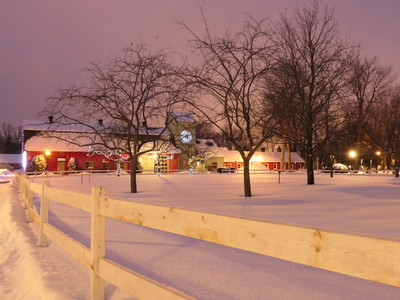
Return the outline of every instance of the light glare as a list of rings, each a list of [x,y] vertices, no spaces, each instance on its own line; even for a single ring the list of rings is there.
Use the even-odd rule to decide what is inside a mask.
[[[354,151],[350,151],[349,154],[350,157],[352,158],[356,157],[357,153]]]

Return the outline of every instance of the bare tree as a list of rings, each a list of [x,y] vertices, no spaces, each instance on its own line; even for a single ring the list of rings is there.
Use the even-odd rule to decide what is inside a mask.
[[[374,111],[376,121],[371,130],[371,134],[374,138],[371,142],[377,150],[381,151],[384,159],[388,159],[390,164],[395,170],[395,176],[399,178],[400,162],[400,88],[399,85],[386,94],[380,106],[376,107]]]
[[[351,66],[349,85],[352,96],[350,99],[350,105],[346,104],[346,111],[353,116],[346,119],[350,120],[354,120],[355,138],[357,152],[361,155],[363,151],[362,145],[368,140],[365,135],[367,126],[368,119],[373,118],[374,111],[373,108],[378,106],[384,101],[385,95],[392,86],[394,79],[391,67],[384,67],[379,64],[377,57],[370,58],[356,59]],[[358,160],[355,167],[358,168]]]
[[[200,139],[211,139],[220,147],[225,147],[229,149],[233,148],[232,142],[228,139],[225,134],[217,129],[212,123],[203,121],[199,121],[197,124],[196,131],[196,137]],[[235,136],[239,136],[240,134],[239,130],[235,130],[234,134]]]
[[[267,125],[270,118],[262,111],[263,95],[260,83],[271,67],[269,56],[270,47],[267,43],[268,39],[264,30],[265,20],[255,20],[250,18],[241,29],[234,32],[228,30],[220,36],[210,30],[205,17],[204,10],[201,10],[205,30],[204,35],[200,35],[195,32],[186,24],[182,24],[191,37],[190,43],[198,65],[189,67],[184,74],[188,84],[196,90],[196,98],[190,101],[194,107],[206,120],[214,125],[232,144],[242,157],[244,162],[244,197],[252,197],[249,171],[250,159],[258,148],[270,135]]]
[[[117,156],[123,154],[128,155],[130,163],[130,189],[132,193],[137,193],[136,175],[139,155],[161,148],[160,143],[168,139],[165,122],[167,114],[177,99],[177,79],[174,80],[166,54],[161,51],[153,54],[143,44],[136,47],[132,46],[122,51],[122,54],[110,60],[108,64],[102,65],[95,62],[85,69],[89,79],[81,86],[73,85],[64,89],[60,89],[57,96],[50,98],[49,106],[43,113],[52,115],[59,126],[73,128],[80,126],[73,135],[57,134],[56,137],[81,146],[90,146],[98,151],[110,151]],[[153,123],[162,125],[154,126],[149,125]]]
[[[21,151],[21,128],[17,128],[12,125],[8,123],[2,123],[0,127],[0,153],[8,153],[13,154],[22,152]]]
[[[275,116],[280,124],[281,135],[292,142],[300,146],[306,161],[307,173],[307,184],[314,184],[314,159],[317,151],[330,137],[340,119],[339,101],[345,84],[344,77],[348,71],[357,49],[348,42],[340,38],[337,29],[337,24],[333,15],[333,11],[326,8],[321,12],[318,1],[312,1],[311,5],[297,6],[291,17],[284,13],[274,28],[274,37],[277,47],[275,56],[279,64],[272,73],[272,87],[268,85],[267,99],[274,100],[267,105],[273,106]]]

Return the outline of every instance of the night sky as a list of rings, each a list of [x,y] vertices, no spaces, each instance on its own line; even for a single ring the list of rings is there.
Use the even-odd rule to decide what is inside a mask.
[[[204,1],[176,0],[150,0],[146,1],[132,0],[88,0],[82,1],[60,0],[0,0],[0,122],[8,122],[18,126],[22,124],[22,120],[37,119],[36,115],[45,104],[47,97],[54,95],[57,88],[65,86],[77,79],[81,68],[94,61],[105,61],[127,46],[142,41],[154,48],[166,48],[184,53],[187,51],[187,34],[176,21],[183,20],[194,28],[201,28],[199,7]],[[321,4],[336,8],[336,15],[343,37],[350,36],[354,42],[361,42],[364,54],[370,56],[376,55],[384,65],[392,65],[396,73],[400,73],[400,40],[399,36],[400,24],[400,0],[321,0]],[[265,17],[273,21],[287,8],[289,13],[297,3],[309,2],[300,0],[205,0],[205,5],[210,24],[222,32],[227,26],[240,25],[247,13],[257,18]]]

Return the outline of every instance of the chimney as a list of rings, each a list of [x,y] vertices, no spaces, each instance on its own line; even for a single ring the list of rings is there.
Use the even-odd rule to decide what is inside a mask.
[[[53,122],[53,116],[48,116],[49,123],[52,124]]]
[[[142,126],[145,127],[147,127],[147,122],[145,120],[143,123],[142,121]]]
[[[103,126],[103,119],[98,119],[98,124],[101,126]]]

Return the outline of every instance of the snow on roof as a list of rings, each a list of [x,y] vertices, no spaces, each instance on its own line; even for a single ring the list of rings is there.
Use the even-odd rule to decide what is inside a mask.
[[[281,152],[256,152],[253,156],[252,160],[263,162],[280,162],[281,158]],[[295,152],[291,152],[291,162],[296,163],[304,163],[304,160]],[[288,152],[285,152],[285,153],[284,159],[286,163],[288,160]]]
[[[82,144],[91,144],[91,140],[87,137],[81,136],[76,135],[76,138],[74,138],[74,134],[62,135],[62,133],[57,134],[65,139],[64,141],[56,138],[40,136],[34,136],[27,140],[25,144],[25,151],[40,151],[40,152],[48,150],[52,152],[89,152],[89,146],[80,146],[72,144],[66,141],[68,138],[72,140],[80,139]],[[180,153],[180,150],[174,146],[170,142],[162,141],[155,141],[157,144],[155,149],[161,149],[162,152],[173,153]],[[153,144],[154,143],[150,142],[143,145],[141,149],[143,151],[153,149]],[[94,146],[95,149],[101,148],[101,146]]]
[[[192,115],[190,113],[180,112],[171,112],[171,114],[175,119],[176,121],[183,122],[196,122]]]
[[[22,159],[22,155],[20,154],[0,154],[0,163],[21,163]]]
[[[80,146],[74,145],[66,141],[55,138],[38,136],[34,136],[27,140],[24,147],[24,151],[43,151],[48,150],[52,152],[88,152],[88,146]]]
[[[213,156],[218,157],[224,157],[224,162],[244,162],[239,152],[235,150],[229,150],[226,148],[219,148],[217,153]],[[281,152],[264,152],[256,151],[252,158],[253,161],[268,162],[280,162],[281,158]],[[295,152],[291,152],[291,161],[294,163],[304,163],[304,160]],[[289,153],[285,152],[285,162],[289,161],[288,160],[288,154]]]
[[[162,127],[139,127],[139,134],[142,135],[170,135],[171,133],[168,128]]]

